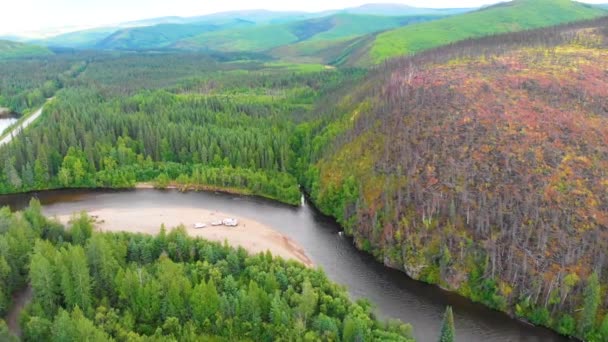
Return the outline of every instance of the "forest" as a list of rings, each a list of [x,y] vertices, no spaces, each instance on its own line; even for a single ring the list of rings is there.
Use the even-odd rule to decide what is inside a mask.
[[[127,54],[120,57],[108,56],[89,59],[81,72],[62,82],[67,87],[40,97],[56,96],[45,108],[45,115],[34,127],[18,137],[9,147],[1,150],[3,172],[0,176],[0,193],[13,193],[56,188],[91,187],[130,188],[141,182],[152,182],[162,188],[173,183],[184,189],[215,189],[262,196],[293,204],[300,203],[300,193],[296,178],[290,173],[294,156],[290,147],[291,133],[321,95],[329,92],[346,80],[361,77],[362,71],[354,69],[341,71],[312,67],[303,68],[287,65],[267,66],[261,63],[234,67],[194,55],[177,56],[172,54],[134,56]],[[21,92],[7,98],[7,105],[19,100]]]
[[[608,340],[606,249],[608,151],[606,147],[608,71],[608,22],[607,18],[558,27],[465,41],[390,62],[370,74],[356,89],[335,100],[333,108],[317,107],[315,124],[300,127],[297,133],[305,143],[297,154],[301,158],[298,178],[323,212],[336,218],[362,249],[371,253],[387,265],[405,271],[410,277],[445,287],[488,306],[539,325],[550,327],[563,334],[593,341]]]
[[[201,341],[264,341],[293,340],[360,341],[364,340],[411,341],[411,327],[395,321],[382,322],[373,317],[371,303],[364,300],[352,302],[344,288],[330,282],[322,271],[307,268],[296,262],[275,258],[269,252],[250,257],[245,250],[189,237],[183,228],[166,231],[155,237],[144,235],[99,233],[93,232],[92,220],[84,213],[74,215],[68,228],[43,216],[39,202],[33,200],[24,212],[12,213],[6,208],[0,210],[0,313],[5,315],[11,292],[30,281],[35,296],[20,317],[24,341]],[[0,340],[5,341],[17,340],[7,332],[4,322],[0,320]]]

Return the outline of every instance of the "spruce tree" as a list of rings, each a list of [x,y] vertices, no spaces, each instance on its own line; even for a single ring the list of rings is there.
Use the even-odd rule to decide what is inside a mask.
[[[597,273],[594,272],[587,280],[587,285],[584,292],[584,301],[583,310],[579,321],[578,332],[580,337],[584,337],[594,331],[597,315],[597,311],[601,301],[600,285]]]
[[[455,330],[454,323],[453,314],[451,306],[448,306],[445,312],[442,324],[440,337],[438,342],[453,342],[455,339]]]

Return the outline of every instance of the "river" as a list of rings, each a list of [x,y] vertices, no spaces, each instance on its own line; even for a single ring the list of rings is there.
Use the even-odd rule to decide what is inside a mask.
[[[398,318],[413,325],[416,339],[421,342],[436,341],[445,307],[450,304],[454,310],[457,341],[467,342],[482,341],[566,341],[568,340],[548,330],[523,323],[452,293],[411,279],[402,272],[390,269],[377,262],[370,256],[357,250],[350,239],[339,235],[340,228],[337,223],[321,214],[307,203],[297,208],[258,198],[199,192],[182,193],[172,190],[93,191],[87,190],[47,191],[36,195],[41,201],[46,214],[55,215],[105,208],[190,207],[219,211],[253,219],[269,226],[293,239],[303,247],[316,265],[322,268],[332,280],[347,287],[353,298],[367,297],[374,303],[379,316],[385,318]],[[0,196],[0,205],[8,205],[15,210],[25,207],[32,195],[23,195]]]
[[[0,118],[0,137],[4,131],[18,120],[15,118]]]

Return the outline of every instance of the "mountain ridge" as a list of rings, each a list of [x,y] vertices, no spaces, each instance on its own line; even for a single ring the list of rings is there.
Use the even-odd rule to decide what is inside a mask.
[[[390,16],[442,16],[458,14],[471,10],[466,8],[446,9],[420,8],[398,4],[384,3],[386,4],[366,4],[357,7],[317,12],[280,11],[262,10],[264,9],[254,10],[230,11],[190,17],[169,16],[136,20],[108,26],[68,32],[43,39],[27,40],[35,43],[50,46],[77,47],[93,47],[104,39],[100,33],[107,32],[106,38],[121,31],[126,31],[161,25],[175,24],[173,25],[217,24],[223,21],[228,22],[239,19],[253,22],[260,25],[264,24],[268,25],[299,21],[344,14]]]
[[[556,25],[579,20],[591,19],[608,14],[607,12],[589,5],[567,0],[516,0],[483,8],[476,11],[442,19],[429,23],[422,23],[383,32],[375,36],[370,44],[362,47],[353,55],[357,57],[344,62],[349,65],[371,65],[380,63],[385,60],[407,54],[411,54],[442,45],[453,43],[462,40],[490,35]]]

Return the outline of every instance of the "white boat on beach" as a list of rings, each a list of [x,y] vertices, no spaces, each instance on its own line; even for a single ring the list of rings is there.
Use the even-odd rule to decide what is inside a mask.
[[[223,222],[224,225],[230,227],[234,227],[238,226],[238,220],[231,218],[226,218],[228,219],[224,219]]]

